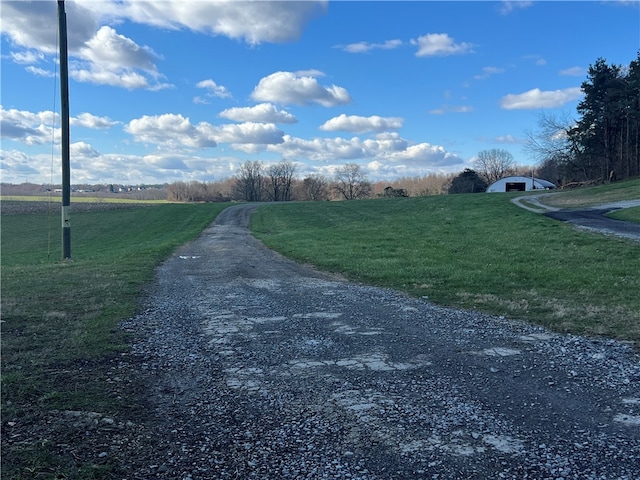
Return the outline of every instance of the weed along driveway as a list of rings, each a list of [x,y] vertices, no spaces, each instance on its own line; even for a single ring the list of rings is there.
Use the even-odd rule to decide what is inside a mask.
[[[149,411],[156,423],[153,450],[139,451],[126,460],[130,478],[233,479],[492,479],[640,479],[640,365],[638,356],[629,345],[608,340],[559,335],[534,326],[472,312],[447,309],[388,290],[352,284],[288,260],[267,249],[250,234],[247,225],[255,205],[239,205],[225,210],[197,240],[183,247],[159,269],[157,283],[149,293],[144,312],[124,325],[134,336],[132,357],[140,365],[138,375],[148,386]]]

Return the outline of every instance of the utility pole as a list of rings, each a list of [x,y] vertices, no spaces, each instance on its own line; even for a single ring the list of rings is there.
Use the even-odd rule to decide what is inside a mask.
[[[61,142],[62,172],[62,257],[63,260],[71,259],[71,238],[70,215],[70,195],[71,191],[70,182],[70,144],[69,121],[69,105],[68,72],[67,33],[66,17],[64,0],[58,0],[58,17],[60,41],[60,77],[61,99],[61,112],[62,116],[61,131],[62,135]]]

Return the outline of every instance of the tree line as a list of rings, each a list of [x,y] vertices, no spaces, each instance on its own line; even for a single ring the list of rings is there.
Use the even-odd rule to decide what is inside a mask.
[[[341,166],[330,176],[319,174],[311,174],[299,179],[297,175],[296,165],[288,161],[282,161],[276,164],[268,165],[260,161],[247,161],[241,165],[233,177],[218,182],[179,181],[166,185],[167,197],[169,201],[185,202],[244,201],[309,201],[350,200],[377,197],[401,197],[446,194],[454,174],[431,174],[422,176],[399,178],[389,182],[383,181],[371,182],[361,166],[351,163]]]
[[[539,119],[537,132],[529,133],[528,149],[540,162],[540,168],[551,178],[562,183],[615,181],[640,175],[640,50],[636,59],[626,66],[611,64],[601,57],[589,67],[587,79],[581,85],[584,97],[577,107],[578,119],[542,114]]]

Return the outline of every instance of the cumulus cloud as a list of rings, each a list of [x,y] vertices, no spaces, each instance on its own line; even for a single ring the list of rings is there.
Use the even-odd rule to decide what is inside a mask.
[[[8,182],[23,182],[25,177],[41,174],[41,170],[35,168],[36,164],[30,156],[23,152],[15,150],[0,150],[0,168],[3,173],[3,181]]]
[[[233,146],[244,145],[251,145],[251,147],[238,147],[244,150],[248,148],[254,151],[267,144],[275,144],[283,142],[284,133],[273,124],[249,122],[216,126],[203,122],[193,125],[189,119],[178,114],[164,114],[156,116],[145,116],[133,120],[125,127],[125,131],[133,136],[135,141],[177,151],[186,149],[214,147],[219,143],[229,143]]]
[[[96,116],[86,112],[84,112],[75,117],[70,119],[70,125],[80,126],[93,129],[107,129],[113,126],[118,124],[118,122],[113,121],[108,117],[102,117]]]
[[[261,79],[251,94],[251,98],[257,101],[301,105],[317,104],[327,107],[351,103],[351,98],[346,89],[335,85],[327,87],[323,86],[312,76],[301,76],[292,72],[279,71]]]
[[[147,89],[156,90],[170,87],[171,85],[159,82],[162,77],[158,72],[155,62],[159,57],[150,47],[140,46],[130,39],[117,33],[113,28],[104,25],[96,33],[78,52],[78,57],[82,60],[70,62],[70,75],[78,81],[122,87],[130,90],[137,89]]]
[[[396,39],[392,40],[388,40],[382,43],[371,43],[363,41],[346,45],[339,45],[335,47],[343,50],[350,53],[367,53],[373,50],[388,50],[395,49],[403,45],[403,41]]]
[[[223,143],[228,143],[236,145],[241,144],[263,145],[268,144],[278,144],[283,142],[284,133],[272,124],[249,122],[241,124],[229,124],[220,126],[215,128],[216,133],[215,136],[218,142]]]
[[[268,42],[273,43],[283,43],[297,40],[301,36],[303,29],[307,23],[325,13],[327,9],[327,1],[281,2],[241,2],[226,0],[202,0],[191,2],[180,0],[170,0],[159,2],[142,2],[135,0],[125,0],[117,2],[89,2],[88,7],[101,16],[117,19],[126,19],[139,23],[167,29],[184,29],[211,35],[220,35],[236,39],[241,39],[252,45]]]
[[[14,1],[2,3],[2,22],[0,27],[3,34],[7,36],[13,45],[27,49],[52,54],[57,53],[57,2],[46,2],[40,1],[30,2]],[[68,48],[71,53],[82,47],[94,34],[98,25],[98,17],[88,7],[91,3],[85,6],[76,2],[65,2],[65,10],[67,14]]]
[[[278,110],[272,103],[263,103],[250,107],[236,107],[225,110],[219,113],[219,117],[241,122],[254,122],[280,124],[293,124],[298,122],[295,116],[284,110]]]
[[[211,79],[207,79],[199,82],[195,85],[199,88],[205,89],[207,91],[207,95],[209,96],[221,98],[228,98],[232,96],[226,87],[219,85]]]
[[[52,141],[52,129],[55,124],[59,124],[59,115],[50,111],[44,111],[36,113],[14,109],[5,110],[0,104],[0,132],[1,138],[20,142],[27,145],[37,145]]]
[[[569,102],[579,99],[583,94],[580,87],[573,87],[565,89],[550,91],[542,91],[536,88],[520,94],[509,94],[503,97],[500,102],[500,107],[507,110],[524,109],[555,108],[560,107]]]
[[[142,143],[153,144],[166,147],[179,149],[186,148],[197,148],[214,147],[218,144],[215,140],[215,131],[213,126],[205,122],[194,125],[186,118],[179,114],[165,114],[156,116],[146,116],[130,121],[124,130],[133,136],[135,141]]]
[[[100,156],[100,153],[94,149],[91,145],[84,142],[75,142],[70,145],[70,153],[74,160],[80,158],[96,158]]]
[[[427,34],[416,39],[411,39],[410,44],[418,46],[418,51],[415,55],[419,57],[428,56],[445,56],[461,54],[472,53],[473,44],[469,43],[455,43],[453,38],[449,37],[448,34]]]
[[[362,140],[356,136],[348,139],[339,137],[333,138],[316,138],[308,140],[285,135],[283,144],[268,146],[267,150],[281,154],[283,158],[305,158],[313,161],[324,162],[366,161],[371,165],[377,163],[387,165],[397,170],[402,169],[413,174],[424,172],[425,168],[440,168],[460,166],[464,161],[455,154],[446,151],[444,147],[423,143],[411,145],[397,133],[393,132],[379,134],[374,138]]]
[[[355,133],[376,132],[380,132],[388,130],[396,130],[402,128],[403,123],[403,119],[398,117],[387,117],[373,116],[367,117],[341,114],[339,116],[332,118],[319,127],[322,131],[345,131]]]

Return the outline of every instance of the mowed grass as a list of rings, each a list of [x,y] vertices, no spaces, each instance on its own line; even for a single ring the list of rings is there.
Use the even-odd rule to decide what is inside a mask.
[[[558,331],[607,336],[636,341],[640,339],[640,245],[636,242],[578,230],[571,226],[522,209],[510,203],[511,194],[470,194],[399,199],[381,199],[345,202],[303,203],[261,207],[252,218],[252,230],[266,245],[288,256],[361,282],[394,288],[443,305],[481,310],[546,326]]]
[[[22,446],[6,448],[3,435],[2,478],[36,478],[57,471],[61,478],[97,478],[99,470],[57,458],[52,452],[56,445],[35,437],[28,443],[29,428],[38,428],[44,412],[55,410],[75,410],[109,413],[127,412],[129,399],[113,397],[105,380],[106,360],[128,349],[126,336],[119,328],[119,323],[135,312],[142,289],[153,278],[154,268],[178,246],[196,237],[227,204],[174,205],[166,204],[72,214],[71,242],[72,262],[61,262],[61,223],[59,215],[33,214],[2,215],[2,246],[2,422],[12,422],[21,434]]]
[[[640,207],[633,207],[631,208],[627,208],[620,210],[615,211],[609,214],[612,218],[636,223],[640,223]]]

